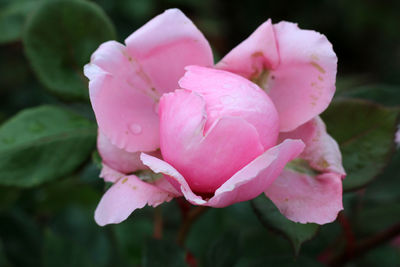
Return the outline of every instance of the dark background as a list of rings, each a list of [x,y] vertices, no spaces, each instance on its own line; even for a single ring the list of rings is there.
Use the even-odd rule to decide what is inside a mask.
[[[399,193],[400,189],[400,156],[397,151],[388,168],[370,184],[369,190],[364,189],[344,194],[346,218],[320,228],[317,237],[305,243],[298,258],[294,259],[291,244],[279,235],[265,229],[254,214],[249,203],[239,203],[228,208],[210,210],[195,224],[188,238],[186,251],[170,246],[174,239],[181,220],[180,210],[176,202],[164,204],[160,210],[164,217],[164,244],[158,249],[159,244],[152,243],[154,209],[148,208],[137,211],[125,222],[119,225],[100,228],[94,223],[93,212],[105,189],[103,181],[98,179],[99,167],[95,160],[89,159],[72,173],[55,181],[48,182],[41,185],[23,189],[11,186],[0,186],[0,266],[157,266],[150,259],[165,256],[165,260],[160,266],[181,266],[179,260],[174,263],[167,259],[173,256],[177,259],[194,257],[200,266],[304,266],[320,266],[320,261],[345,247],[349,237],[346,224],[350,222],[355,239],[371,236],[400,221]],[[400,106],[400,1],[356,0],[257,1],[251,0],[166,0],[162,1],[150,0],[100,0],[92,2],[97,3],[111,19],[117,31],[118,40],[122,42],[130,34],[153,17],[172,7],[180,8],[197,26],[210,42],[217,60],[246,38],[263,22],[270,18],[274,23],[284,20],[298,23],[300,28],[316,30],[326,35],[332,44],[338,57],[337,95],[368,91],[364,97],[389,107]],[[60,100],[49,93],[39,82],[26,58],[21,40],[17,37],[13,40],[0,42],[0,123],[25,108],[45,103],[61,104]],[[400,266],[400,248],[387,240],[352,260],[345,266]],[[93,120],[93,115],[89,104],[80,101],[63,104],[78,111]],[[7,29],[22,27],[25,19],[35,9],[34,4],[7,25]],[[0,25],[4,16],[4,11],[13,0],[0,0]],[[367,207],[364,212],[359,212],[362,207]]]

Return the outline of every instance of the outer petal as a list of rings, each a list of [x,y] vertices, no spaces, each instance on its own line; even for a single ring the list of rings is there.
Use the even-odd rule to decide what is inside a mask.
[[[184,178],[176,169],[166,162],[162,160],[152,156],[142,153],[141,155],[141,159],[144,165],[148,166],[150,169],[156,173],[162,173],[166,175],[172,179],[176,183],[181,187],[179,188],[186,199],[191,203],[197,205],[203,205],[207,203],[207,202],[197,195],[193,193],[188,184]]]
[[[238,202],[249,200],[254,198],[263,192],[278,176],[288,162],[299,155],[304,148],[304,144],[299,140],[290,140],[288,139],[279,145],[270,149],[257,158],[238,172],[216,191],[214,197],[210,199],[208,205],[214,207],[224,207],[232,204]]]
[[[311,222],[321,224],[329,223],[335,220],[339,211],[342,210],[342,186],[341,179],[346,175],[342,165],[340,149],[334,139],[327,134],[325,125],[319,117],[317,117],[291,132],[281,134],[280,139],[291,138],[297,138],[302,139],[306,146],[299,158],[308,163],[310,171],[301,171],[294,169],[287,168],[265,192],[265,193],[288,219],[298,222],[303,223]]]
[[[342,164],[342,156],[337,142],[327,133],[325,124],[320,117],[316,117],[293,131],[285,133],[281,133],[279,139],[284,140],[288,138],[295,139],[301,139],[307,145],[300,157],[308,162],[313,169],[322,172],[331,172],[339,174],[343,179],[346,174]]]
[[[239,117],[223,117],[214,123],[205,135],[203,135],[205,119],[205,104],[203,98],[195,93],[181,90],[175,92],[175,93],[163,96],[160,104],[161,138],[161,150],[165,161],[171,163],[185,178],[191,188],[194,192],[207,192],[212,193],[230,177],[239,170],[254,159],[264,151],[263,147],[259,140],[259,135],[254,127],[243,119]]]
[[[255,30],[250,36],[236,47],[221,60],[216,66],[217,68],[238,74],[248,79],[259,76],[265,69],[275,69],[279,63],[279,55],[274,30],[270,19]]]
[[[314,31],[299,29],[297,25],[289,22],[280,22],[274,26],[280,57],[280,65],[270,73],[271,77],[271,81],[266,83],[266,89],[269,90],[269,95],[277,108],[281,121],[281,131],[290,131],[318,115],[327,108],[335,92],[335,86],[337,66],[337,58],[334,52],[331,44],[324,35]]]
[[[142,208],[147,204],[154,207],[166,201],[170,201],[173,197],[169,192],[162,190],[151,184],[142,181],[134,175],[130,175],[118,180],[103,196],[95,212],[95,221],[101,226],[114,223],[119,223],[126,219],[135,209]]]
[[[151,79],[154,86],[161,94],[176,89],[178,79],[184,75],[184,67],[188,65],[213,66],[213,57],[211,49],[206,39],[191,21],[178,9],[170,9],[150,21],[131,35],[125,40],[129,54],[140,62],[142,69]]]
[[[159,130],[157,110],[158,100],[162,93],[177,88],[177,80],[183,75],[185,66],[190,64],[207,65],[212,65],[212,56],[210,47],[204,37],[192,23],[178,10],[169,10],[156,17],[126,39],[127,47],[114,41],[105,42],[94,53],[89,64],[85,66],[85,74],[89,79],[90,97],[100,130],[105,134],[112,144],[129,152],[156,150],[159,146]]]
[[[339,211],[343,209],[342,202],[342,186],[340,174],[332,173],[325,173],[314,177],[309,175],[295,172],[288,170],[284,170],[280,176],[272,185],[268,187],[265,193],[274,203],[278,208],[282,214],[292,221],[303,223],[314,223],[323,224],[331,222],[335,220]]]
[[[141,158],[144,164],[148,166],[156,173],[163,173],[168,176],[180,185],[180,189],[187,200],[193,204],[198,205],[202,205],[216,207],[224,207],[234,203],[251,199],[263,192],[268,185],[272,183],[282,170],[287,162],[299,155],[304,147],[304,144],[298,140],[286,140],[285,142],[267,151],[246,166],[235,174],[216,191],[214,196],[208,200],[203,200],[199,195],[194,194],[182,175],[170,165],[164,161],[142,153]]]
[[[147,167],[143,165],[140,159],[140,152],[128,152],[113,145],[111,143],[104,134],[103,135],[99,130],[98,135],[97,144],[97,148],[102,159],[105,164],[118,171],[122,173],[131,173],[137,170],[143,169],[147,169]]]
[[[321,113],[329,104],[335,91],[335,83],[337,63],[337,58],[330,43],[325,36],[313,31],[299,29],[295,23],[283,22],[273,25],[273,31],[268,20],[247,39],[233,50],[217,64],[219,68],[235,72],[258,83],[268,94],[274,103],[279,113],[281,131],[290,131]],[[279,64],[275,64],[277,60],[275,55],[276,47],[271,44],[275,41],[279,55]],[[275,38],[271,35],[272,30],[275,34]]]

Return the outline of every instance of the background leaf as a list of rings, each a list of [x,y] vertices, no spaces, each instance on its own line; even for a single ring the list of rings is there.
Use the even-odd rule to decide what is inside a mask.
[[[115,31],[112,24],[104,12],[95,4],[88,1],[70,0],[59,0],[57,1],[47,1],[40,5],[28,21],[23,38],[26,54],[30,61],[32,66],[40,81],[53,93],[61,97],[69,99],[87,99],[88,95],[87,84],[87,80],[83,75],[83,65],[89,62],[90,56],[99,45],[108,40],[115,39]]]
[[[393,108],[386,108],[368,101],[351,99],[338,99],[332,103],[322,116],[327,125],[328,131],[339,144],[342,154],[344,167],[347,173],[347,177],[343,181],[344,190],[353,190],[364,186],[378,175],[387,164],[394,149],[394,135],[396,128],[396,120],[400,110]]]
[[[5,43],[16,41],[20,39],[22,34],[23,27],[27,16],[34,8],[37,5],[38,1],[32,0],[9,0],[2,4],[0,2],[0,44]]]
[[[185,262],[185,254],[184,250],[179,247],[174,241],[166,240],[158,240],[152,239],[148,241],[144,250],[143,261],[143,267],[161,267],[159,266],[167,267],[180,267],[187,266]]]
[[[85,118],[64,109],[52,106],[43,106],[24,110],[0,126],[0,184],[26,187],[36,185],[51,180],[59,178],[69,173],[81,164],[87,159],[94,147],[96,136],[96,126]]]
[[[299,253],[301,246],[305,241],[309,240],[314,237],[318,230],[318,225],[310,223],[304,224],[296,223],[291,221],[284,217],[270,200],[263,195],[251,201],[254,210],[261,221],[266,227],[272,230],[282,234],[291,242],[295,251],[296,255]]]
[[[56,235],[49,230],[45,234],[44,246],[43,259],[43,267],[50,267],[57,266],[61,267],[78,266],[82,266],[88,267],[95,266],[90,260],[89,256],[85,253],[86,251],[73,242],[67,239],[64,239]]]
[[[213,243],[209,248],[207,255],[208,262],[207,266],[212,267],[229,267],[234,265],[239,257],[239,248],[238,244],[239,240],[237,232],[227,232],[213,242]]]

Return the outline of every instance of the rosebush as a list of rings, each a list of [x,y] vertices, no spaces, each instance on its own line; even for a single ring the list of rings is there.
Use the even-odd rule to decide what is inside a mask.
[[[103,161],[102,178],[115,184],[105,193],[96,210],[95,219],[100,226],[125,220],[136,209],[147,205],[156,206],[175,197],[184,196],[191,204],[215,207],[224,207],[237,202],[253,199],[264,192],[287,218],[296,222],[325,224],[334,221],[342,206],[342,181],[345,176],[338,144],[328,134],[319,114],[327,108],[335,92],[337,58],[330,43],[325,36],[313,31],[299,29],[296,24],[285,22],[274,24],[269,20],[264,23],[247,39],[236,47],[214,66],[211,49],[206,39],[188,18],[179,9],[170,9],[150,21],[127,38],[124,45],[114,41],[103,43],[93,54],[89,63],[85,67],[85,74],[89,79],[90,98],[99,127],[98,149]],[[142,178],[140,172],[148,167],[156,173],[163,173],[163,177],[151,180]]]

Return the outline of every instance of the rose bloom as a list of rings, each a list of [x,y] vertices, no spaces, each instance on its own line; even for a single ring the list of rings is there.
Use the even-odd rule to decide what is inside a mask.
[[[342,206],[342,180],[345,176],[337,143],[328,135],[324,123],[318,115],[327,108],[334,94],[337,59],[330,43],[325,36],[313,31],[299,29],[296,24],[285,22],[274,24],[269,20],[264,23],[250,36],[214,65],[210,46],[202,34],[180,10],[170,9],[150,21],[127,38],[124,45],[114,41],[103,43],[93,54],[84,71],[89,80],[90,97],[99,128],[98,150],[104,163],[101,176],[106,181],[114,183],[102,198],[95,212],[95,220],[100,225],[122,222],[134,211],[147,205],[156,206],[175,197],[184,197],[192,204],[223,208],[234,203],[252,199],[263,193],[276,205],[283,215],[294,222],[323,224],[334,221]],[[162,174],[156,179],[152,172]]]

